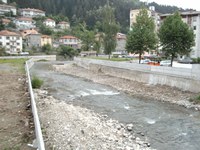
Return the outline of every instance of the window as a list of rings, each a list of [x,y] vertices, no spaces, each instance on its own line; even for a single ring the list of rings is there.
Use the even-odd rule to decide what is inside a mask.
[[[20,43],[17,43],[17,45],[20,45]]]
[[[193,17],[193,22],[196,22],[197,21],[197,17]]]
[[[6,43],[6,45],[11,45],[8,43]]]
[[[1,47],[3,45],[1,41],[0,44]]]
[[[193,30],[196,30],[196,26],[193,26]]]
[[[7,40],[11,39],[9,38],[11,37],[6,37]]]

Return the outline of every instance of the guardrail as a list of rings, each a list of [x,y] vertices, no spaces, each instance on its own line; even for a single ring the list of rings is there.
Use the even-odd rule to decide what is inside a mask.
[[[28,145],[34,148],[37,148],[39,150],[45,150],[45,149],[42,133],[39,119],[37,109],[35,100],[33,91],[32,86],[29,70],[34,64],[34,63],[31,58],[30,60],[26,61],[25,68],[28,80],[29,89],[31,100],[31,104],[34,121],[35,129],[36,140],[32,142],[34,143],[31,146],[30,144]]]

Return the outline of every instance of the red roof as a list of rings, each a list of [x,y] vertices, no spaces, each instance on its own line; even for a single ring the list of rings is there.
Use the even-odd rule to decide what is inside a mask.
[[[22,36],[20,34],[6,30],[2,30],[1,32],[0,30],[0,35],[3,36]]]
[[[49,18],[44,21],[55,22],[53,19]]]
[[[57,23],[59,24],[70,24],[68,22],[62,21],[62,22]]]
[[[44,13],[44,11],[38,9],[30,8],[23,8],[20,10],[25,11],[30,11],[37,12]]]
[[[77,39],[77,38],[73,36],[67,35],[68,36],[64,36],[59,39]]]
[[[12,20],[6,19],[3,18],[2,21],[4,24],[10,23],[11,21]]]
[[[24,21],[31,21],[32,23],[33,19],[32,18],[24,17],[19,17],[21,18],[17,18],[17,20]]]

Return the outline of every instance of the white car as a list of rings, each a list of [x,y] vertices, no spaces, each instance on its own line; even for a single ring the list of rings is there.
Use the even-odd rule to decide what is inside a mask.
[[[171,64],[171,60],[164,60],[160,62],[160,66],[170,66]]]
[[[152,61],[148,59],[142,59],[140,62],[142,64],[147,64]],[[139,59],[138,62],[139,63]]]

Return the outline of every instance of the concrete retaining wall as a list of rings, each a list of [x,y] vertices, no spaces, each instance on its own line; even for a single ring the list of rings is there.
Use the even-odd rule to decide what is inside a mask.
[[[56,60],[56,55],[44,55],[40,56],[8,56],[0,57],[0,59],[32,59],[33,61],[44,60],[52,61]]]
[[[193,65],[192,69],[176,68],[160,66],[153,66],[123,62],[115,62],[100,60],[91,59],[79,58],[75,58],[75,62],[80,66],[84,67],[84,68],[93,70],[94,71],[101,71],[109,75],[118,77],[135,81],[141,82],[143,83],[157,85],[155,84],[165,85],[178,88],[185,91],[189,91],[197,93],[200,92],[200,65]]]

